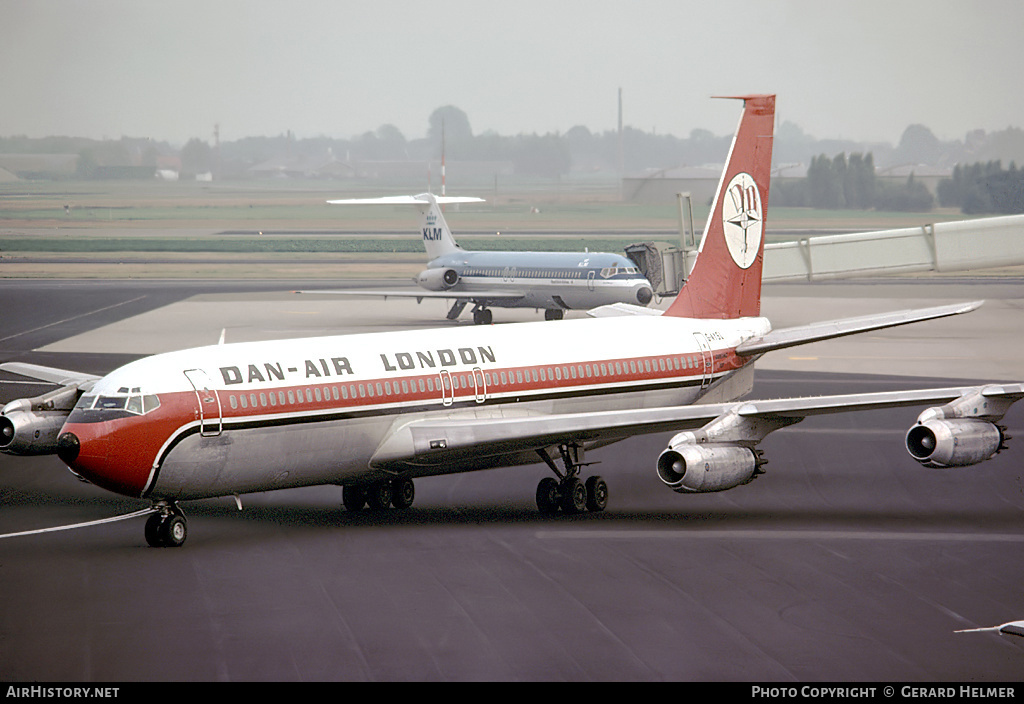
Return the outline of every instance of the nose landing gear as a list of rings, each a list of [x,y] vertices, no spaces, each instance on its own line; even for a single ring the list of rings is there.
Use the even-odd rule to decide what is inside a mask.
[[[187,538],[187,521],[180,508],[175,503],[159,502],[153,506],[157,511],[150,516],[146,523],[145,530],[145,537],[148,544],[152,547],[181,547]]]
[[[539,482],[536,495],[538,510],[545,515],[553,515],[561,510],[566,514],[577,514],[585,511],[598,512],[606,509],[608,498],[608,485],[600,476],[591,476],[584,482],[579,479],[580,468],[591,463],[583,462],[583,448],[578,445],[560,445],[559,450],[565,471],[561,472],[545,449],[536,451],[558,478],[546,477]]]

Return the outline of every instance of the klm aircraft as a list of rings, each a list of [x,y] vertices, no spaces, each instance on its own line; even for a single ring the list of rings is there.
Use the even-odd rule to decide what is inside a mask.
[[[389,297],[440,298],[454,301],[446,317],[450,320],[456,319],[471,302],[474,324],[491,324],[492,308],[526,308],[545,309],[545,320],[561,320],[566,310],[588,310],[605,305],[626,303],[645,307],[653,298],[652,286],[633,263],[623,255],[595,253],[488,251],[466,251],[456,243],[441,211],[441,204],[483,202],[481,198],[440,196],[427,193],[418,195],[364,199],[331,200],[332,204],[363,205],[412,205],[422,213],[421,234],[429,261],[426,267],[414,280],[422,290],[320,290],[307,293],[330,293],[342,295],[375,295]]]

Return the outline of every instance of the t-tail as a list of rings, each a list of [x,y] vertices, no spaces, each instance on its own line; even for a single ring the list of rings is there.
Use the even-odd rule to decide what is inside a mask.
[[[444,204],[471,203],[483,202],[483,199],[474,197],[438,196],[428,193],[411,196],[394,196],[374,198],[330,200],[329,204],[356,205],[411,205],[416,207],[422,215],[420,232],[429,260],[462,250],[455,241],[439,207]]]
[[[732,96],[744,100],[744,109],[709,216],[694,267],[680,293],[664,314],[681,317],[729,319],[759,315],[764,245],[764,230],[768,207],[774,121],[775,95]]]
[[[423,194],[415,197],[421,201],[417,206],[422,216],[421,221],[421,236],[429,260],[433,260],[441,256],[460,251],[461,247],[455,241],[444,217],[440,206],[440,202],[452,202],[448,197],[429,194]],[[462,202],[456,198],[456,202]]]

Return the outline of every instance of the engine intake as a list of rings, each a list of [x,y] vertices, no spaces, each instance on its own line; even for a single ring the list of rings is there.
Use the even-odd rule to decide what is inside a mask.
[[[57,437],[67,417],[67,412],[12,410],[0,416],[0,452],[16,455],[35,455],[52,454],[57,451]]]
[[[941,419],[933,418],[919,423],[909,429],[906,439],[907,448],[912,457],[926,467],[938,468],[970,466],[988,459],[1002,449],[1006,437],[1000,427],[990,422],[974,419]]]
[[[678,493],[702,493],[722,491],[750,482],[755,476],[758,466],[758,459],[752,449],[737,445],[711,444],[700,445],[684,443],[675,446],[671,445],[658,457],[657,470],[659,477],[665,484]]]
[[[456,270],[449,268],[435,268],[421,271],[416,280],[418,285],[428,290],[435,291],[442,291],[450,289],[459,283],[460,277]]]

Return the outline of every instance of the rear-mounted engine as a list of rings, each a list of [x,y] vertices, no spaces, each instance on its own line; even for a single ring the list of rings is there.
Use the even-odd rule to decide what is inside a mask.
[[[457,271],[453,269],[427,269],[421,272],[417,277],[417,284],[428,290],[435,291],[442,291],[447,290],[458,284],[460,277]]]

